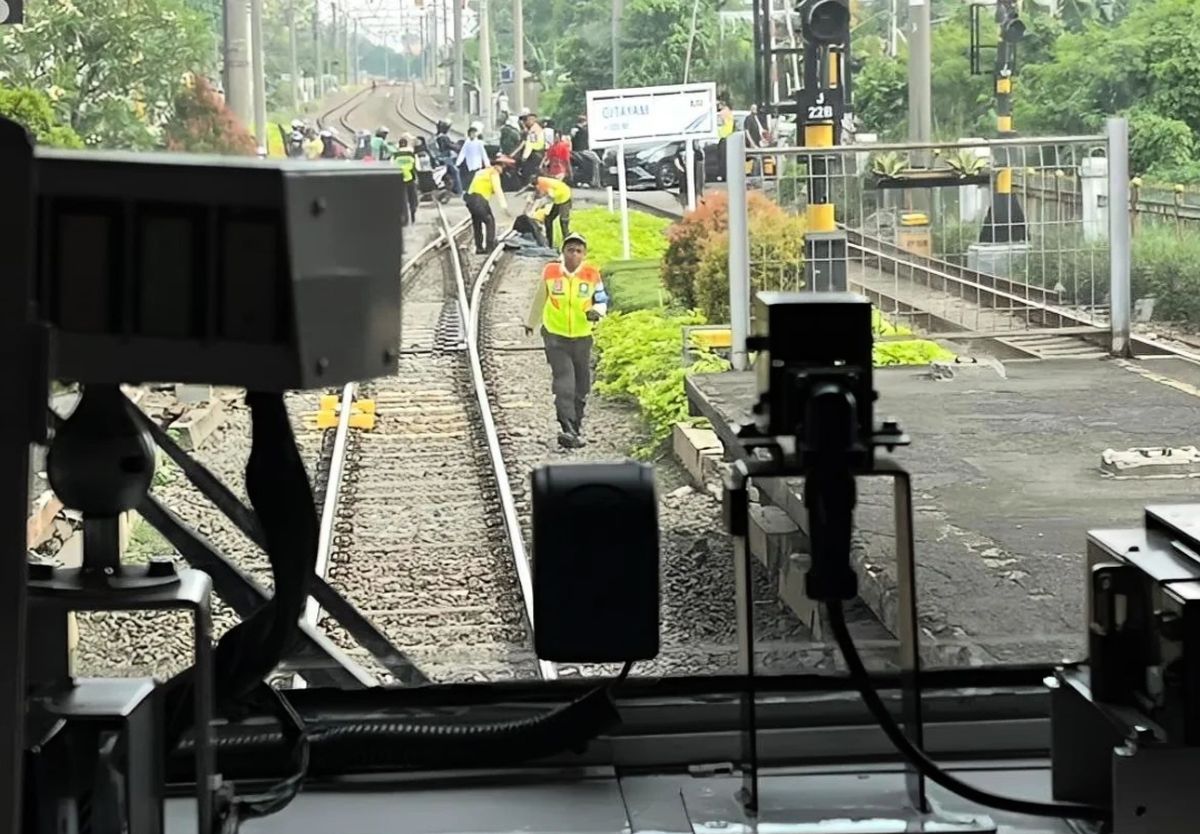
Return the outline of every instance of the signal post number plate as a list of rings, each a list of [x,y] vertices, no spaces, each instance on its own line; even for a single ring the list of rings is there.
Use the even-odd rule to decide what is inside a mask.
[[[830,122],[835,121],[835,114],[833,104],[828,102],[824,91],[818,91],[814,97],[810,99],[810,103],[804,105],[805,119],[807,123],[822,122]]]

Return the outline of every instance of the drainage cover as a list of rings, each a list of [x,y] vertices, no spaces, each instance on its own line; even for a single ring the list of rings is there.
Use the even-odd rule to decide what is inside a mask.
[[[1194,446],[1181,447],[1147,447],[1122,450],[1107,449],[1102,453],[1100,469],[1104,475],[1121,478],[1152,478],[1171,477],[1176,478],[1200,476],[1200,451]]]

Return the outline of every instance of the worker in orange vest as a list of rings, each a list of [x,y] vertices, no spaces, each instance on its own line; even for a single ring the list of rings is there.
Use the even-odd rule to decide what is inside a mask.
[[[587,240],[577,232],[564,237],[561,260],[547,264],[538,285],[525,329],[527,336],[539,327],[552,376],[552,389],[559,428],[558,443],[562,448],[579,448],[585,445],[583,423],[586,401],[591,385],[591,357],[593,325],[606,313],[608,299],[598,268],[586,262]]]

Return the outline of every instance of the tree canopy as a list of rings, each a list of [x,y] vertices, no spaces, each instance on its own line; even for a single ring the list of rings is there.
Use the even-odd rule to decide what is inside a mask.
[[[1200,4],[1194,0],[1071,0],[1061,3],[1060,15],[1053,17],[1037,5],[1026,4],[1027,35],[1019,46],[1018,73],[1014,86],[1014,125],[1024,135],[1099,133],[1107,117],[1121,113],[1131,118],[1131,164],[1135,173],[1190,180],[1200,179]],[[969,39],[968,12],[963,6],[935,6],[932,58],[934,130],[943,139],[994,134],[995,119],[990,67],[980,76],[970,76],[967,55]],[[878,49],[868,55],[855,83],[856,109],[866,128],[893,137],[903,134],[907,64],[905,51],[893,60]]]

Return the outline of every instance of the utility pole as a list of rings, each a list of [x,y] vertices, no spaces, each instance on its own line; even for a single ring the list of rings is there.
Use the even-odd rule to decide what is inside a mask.
[[[908,9],[909,15],[909,53],[908,78],[909,138],[912,143],[929,143],[932,139],[931,71],[931,0],[910,0]],[[922,189],[907,193],[912,210],[928,212],[932,210],[931,195]],[[915,153],[913,161],[922,166],[930,165],[930,151],[923,150]]]
[[[320,23],[320,0],[314,0],[314,43],[316,72],[315,98],[318,100],[323,97],[324,89],[324,77],[322,55],[322,41]]]
[[[266,156],[268,143],[266,133],[266,104],[263,33],[262,20],[262,0],[250,0],[253,81],[254,99],[254,114],[255,134],[260,154]]]
[[[297,55],[297,37],[295,15],[294,0],[288,0],[287,13],[289,36],[290,64],[292,110],[294,114],[299,112],[300,105],[298,60]]]
[[[337,2],[336,1],[331,3],[331,45],[330,64],[335,85],[340,86],[341,82],[341,75],[340,71],[334,68],[341,63],[338,57],[339,51],[338,28],[339,19]]]
[[[909,99],[909,139],[915,143],[928,143],[932,138],[931,83],[931,31],[930,0],[909,0],[910,36],[909,41],[908,93]]]
[[[359,22],[358,18],[354,18],[354,25],[353,40],[351,53],[353,72],[353,83],[358,84],[360,80],[358,52],[359,46],[359,33],[358,35]]]
[[[355,82],[353,64],[351,60],[351,17],[348,11],[344,14],[343,25],[343,34],[344,78],[346,84],[351,84]]]
[[[438,41],[439,33],[437,15],[437,4],[435,3],[430,6],[431,35],[430,44],[431,53],[430,58],[431,85],[435,88],[439,85],[439,54]]]
[[[612,0],[612,89],[619,89],[620,67],[620,20],[623,9],[623,0]]]
[[[490,135],[494,125],[495,108],[492,99],[492,74],[490,21],[488,0],[479,0],[479,69],[480,107],[483,118],[484,130]]]
[[[253,117],[252,89],[249,58],[249,21],[246,0],[224,0],[225,74],[224,79],[226,102],[230,109],[243,125],[251,124]]]
[[[453,71],[454,97],[455,111],[459,116],[467,112],[464,97],[464,82],[463,75],[464,69],[462,0],[451,0],[453,7],[454,64]]]
[[[514,53],[513,72],[513,105],[517,113],[522,112],[525,106],[524,70],[524,36],[523,13],[523,0],[513,0]]]

